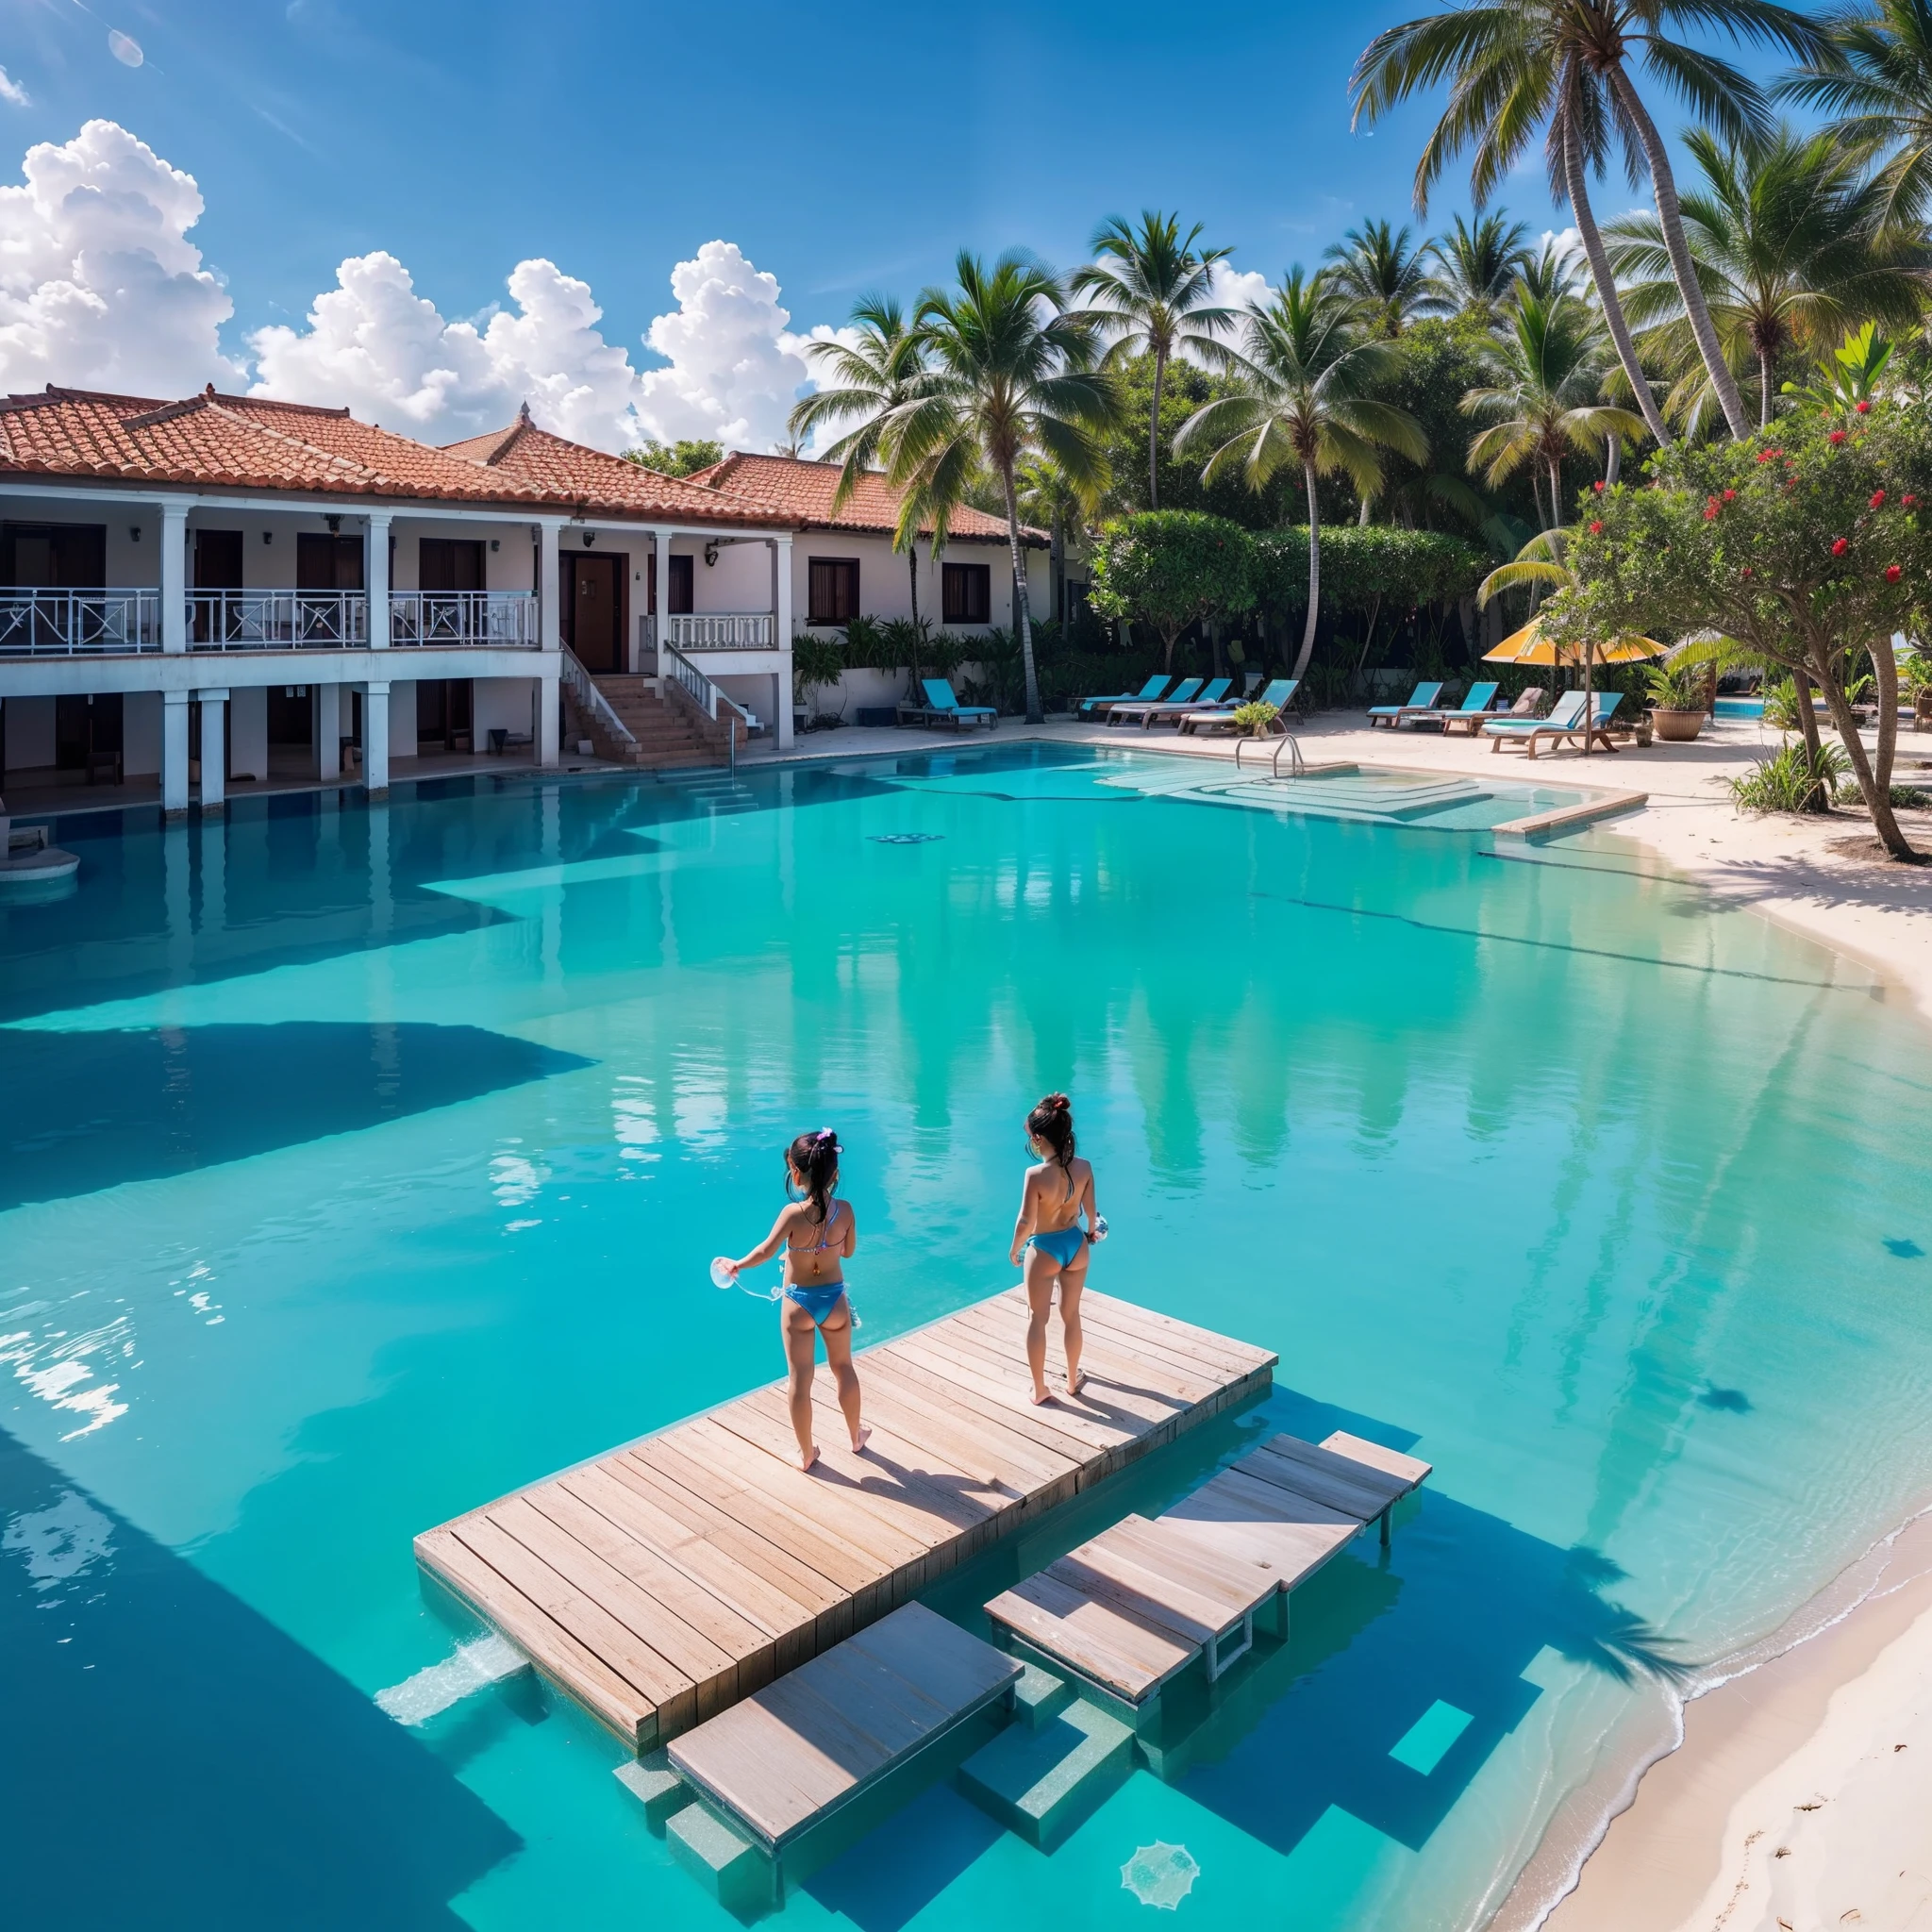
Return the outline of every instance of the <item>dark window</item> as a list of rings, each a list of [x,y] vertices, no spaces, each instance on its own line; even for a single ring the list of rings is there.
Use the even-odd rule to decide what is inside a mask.
[[[811,558],[808,564],[808,625],[848,625],[859,612],[859,565],[857,559]]]
[[[106,525],[8,523],[0,526],[0,582],[17,589],[102,589],[106,584],[105,552]]]
[[[423,538],[419,541],[419,589],[425,591],[471,591],[484,590],[484,543],[480,541]]]
[[[946,562],[942,567],[942,622],[948,624],[984,625],[991,622],[991,571],[988,565]]]
[[[123,695],[118,693],[59,694],[56,697],[56,768],[83,771],[90,784],[99,775],[108,775],[119,782],[123,744]]]
[[[694,587],[693,558],[688,554],[675,554],[669,557],[669,614],[692,614],[694,610]],[[658,608],[657,583],[657,558],[654,551],[646,558],[648,608],[654,615]]]
[[[364,543],[362,537],[306,532],[297,535],[297,589],[305,591],[361,591],[364,587],[363,570]]]
[[[238,590],[243,588],[243,550],[242,532],[202,528],[193,534],[193,571],[194,588],[200,590]]]
[[[473,681],[466,679],[425,679],[416,684],[417,725],[418,751],[455,752],[473,749]]]

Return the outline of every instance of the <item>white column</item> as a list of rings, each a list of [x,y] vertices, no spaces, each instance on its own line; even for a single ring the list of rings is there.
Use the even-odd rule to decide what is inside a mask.
[[[169,501],[160,505],[160,571],[161,637],[164,653],[184,654],[188,647],[187,578],[187,520],[190,507],[186,502]],[[182,712],[182,730],[186,730],[186,712]],[[185,788],[185,742],[184,739],[183,783]]]
[[[661,655],[669,643],[669,574],[671,532],[663,528],[653,531],[657,594],[657,610],[655,618],[655,648],[659,655],[657,670],[661,676],[665,669]]]
[[[538,566],[539,587],[539,641],[541,651],[556,653],[561,648],[558,539],[562,520],[545,519],[539,524]]]
[[[534,733],[538,764],[545,769],[557,766],[559,759],[559,681],[557,672],[552,669],[539,679],[536,696]]]
[[[386,649],[391,642],[391,567],[390,538],[391,511],[372,511],[367,518],[365,580],[368,601],[368,634],[370,648]]]
[[[339,682],[316,685],[314,705],[316,776],[322,782],[337,780],[341,774],[342,698],[343,688]]]
[[[189,761],[189,691],[164,691],[161,752],[161,800],[164,816],[181,816],[186,814],[190,800]]]
[[[779,700],[774,724],[774,742],[779,750],[789,749],[793,741],[791,639],[792,635],[792,539],[788,535],[774,539],[774,614],[775,642],[783,658],[779,681]]]
[[[372,682],[363,686],[362,727],[363,778],[368,797],[372,800],[387,797],[390,784],[390,685]]]
[[[200,805],[205,814],[225,809],[226,767],[226,706],[229,693],[226,689],[198,691],[195,694],[201,705]]]

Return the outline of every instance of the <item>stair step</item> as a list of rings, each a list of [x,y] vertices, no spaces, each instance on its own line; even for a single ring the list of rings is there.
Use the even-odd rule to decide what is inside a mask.
[[[958,1775],[961,1790],[1003,1824],[1041,1850],[1049,1850],[1088,1816],[1131,1774],[1135,1734],[1125,1724],[1085,1700],[1076,1700],[1038,1726],[1023,1722],[1011,1724],[964,1763]]]

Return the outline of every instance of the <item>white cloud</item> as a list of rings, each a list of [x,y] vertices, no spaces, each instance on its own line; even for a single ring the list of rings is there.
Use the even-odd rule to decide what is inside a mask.
[[[125,66],[138,69],[144,64],[144,53],[140,43],[131,37],[117,29],[109,29],[107,43],[113,58]]]
[[[182,395],[211,379],[233,382],[242,373],[219,351],[218,329],[233,311],[229,297],[187,237],[205,208],[196,183],[115,123],[93,119],[65,144],[37,143],[24,157],[24,185],[0,187],[0,390],[36,390],[48,382],[166,396]]]
[[[25,86],[13,79],[7,72],[4,67],[0,67],[0,99],[15,107],[25,107],[30,105],[30,98]]]

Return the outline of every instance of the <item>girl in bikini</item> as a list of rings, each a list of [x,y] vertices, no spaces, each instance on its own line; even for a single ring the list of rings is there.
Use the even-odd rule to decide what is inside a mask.
[[[841,1263],[856,1247],[856,1219],[849,1204],[835,1198],[841,1150],[830,1128],[798,1135],[786,1153],[789,1183],[799,1196],[781,1211],[764,1241],[741,1259],[723,1263],[732,1277],[784,1252],[781,1327],[789,1372],[789,1409],[797,1441],[800,1471],[809,1471],[819,1457],[812,1431],[812,1399],[817,1341],[822,1335],[854,1453],[863,1450],[871,1432],[861,1423],[859,1384],[851,1358],[852,1320]]]
[[[1026,1132],[1039,1164],[1027,1169],[1008,1259],[1017,1266],[1025,1249],[1024,1281],[1030,1308],[1026,1348],[1036,1405],[1052,1399],[1045,1378],[1046,1332],[1055,1284],[1058,1283],[1066,1367],[1066,1394],[1077,1395],[1083,1380],[1080,1371],[1082,1338],[1079,1305],[1091,1255],[1091,1243],[1103,1226],[1095,1208],[1093,1173],[1090,1162],[1077,1157],[1069,1098],[1061,1092],[1047,1095],[1026,1117]],[[1083,1208],[1087,1217],[1088,1232],[1077,1224]]]

